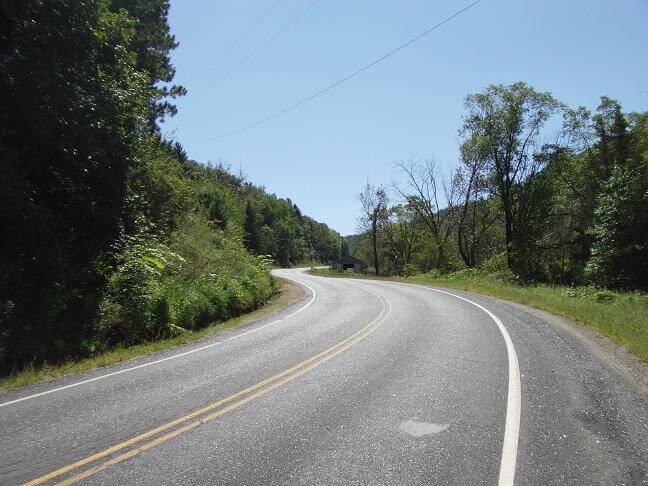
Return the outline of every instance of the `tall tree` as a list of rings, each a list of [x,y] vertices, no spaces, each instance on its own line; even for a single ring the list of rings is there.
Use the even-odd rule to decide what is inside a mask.
[[[34,356],[59,357],[70,351],[60,344],[63,333],[70,342],[81,342],[96,310],[99,282],[95,267],[98,256],[108,250],[120,231],[125,206],[127,174],[138,156],[149,97],[145,73],[138,70],[132,48],[136,24],[124,11],[110,12],[107,1],[35,0],[7,0],[2,6],[0,33],[0,152],[5,178],[0,216],[3,233],[13,236],[0,242],[3,274],[0,292],[2,328],[12,337],[5,353],[16,353],[24,359]]]
[[[490,191],[486,174],[484,168],[483,154],[479,153],[479,148],[470,143],[465,143],[461,150],[461,165],[455,175],[455,184],[459,189],[461,201],[457,213],[457,226],[456,230],[458,251],[465,265],[470,268],[475,267],[478,262],[478,253],[489,231],[498,219],[498,212],[490,199]]]
[[[586,267],[587,274],[590,280],[598,285],[611,287],[648,289],[648,195],[648,113],[631,115],[632,123],[621,113],[617,103],[604,98],[603,105],[605,111],[612,105],[612,122],[606,127],[602,127],[601,118],[594,118],[599,138],[598,146],[602,160],[607,160],[609,175],[598,196],[592,232],[595,238],[592,247],[592,256]]]
[[[516,257],[516,253],[523,253],[528,240],[524,230],[525,225],[523,220],[525,212],[531,203],[528,181],[534,178],[542,167],[542,159],[533,156],[541,144],[541,132],[548,120],[562,108],[562,104],[555,100],[551,94],[538,92],[524,83],[520,82],[508,86],[500,85],[490,85],[484,92],[470,95],[465,100],[466,112],[460,132],[464,142],[479,146],[492,179],[494,192],[501,204],[504,220],[505,239],[508,265],[511,269],[524,260],[522,256]]]
[[[347,256],[351,253],[350,252],[349,246],[345,238],[341,238],[340,241],[340,256],[342,257]]]
[[[436,267],[442,270],[447,270],[449,263],[448,252],[452,234],[456,221],[454,214],[458,192],[454,178],[445,181],[436,163],[432,160],[421,161],[412,159],[407,162],[397,164],[406,177],[406,188],[396,186],[396,189],[411,208],[417,213],[421,220],[428,228],[434,240],[437,251]]]
[[[245,242],[246,248],[258,254],[260,246],[259,224],[257,214],[251,202],[247,199],[245,209],[245,219],[244,223],[245,235]]]
[[[362,231],[370,231],[372,251],[375,274],[379,276],[380,270],[380,266],[378,252],[378,231],[381,220],[385,217],[388,201],[387,193],[383,187],[376,187],[367,182],[363,190],[359,195],[362,209],[362,215],[359,220]]]
[[[149,91],[148,114],[148,127],[150,131],[159,131],[158,120],[163,120],[166,115],[172,116],[177,113],[177,109],[170,99],[186,94],[186,89],[178,85],[169,85],[175,76],[175,69],[171,63],[170,56],[171,51],[178,45],[170,31],[168,16],[170,5],[169,0],[111,0],[110,4],[112,11],[126,10],[128,14],[135,22],[135,32],[130,46],[136,54],[136,67],[138,71],[147,73]]]
[[[410,267],[420,236],[420,232],[418,227],[419,221],[418,215],[412,208],[402,205],[397,205],[389,209],[386,219],[383,224],[383,232],[387,248],[392,257],[396,273],[405,274],[411,271]]]

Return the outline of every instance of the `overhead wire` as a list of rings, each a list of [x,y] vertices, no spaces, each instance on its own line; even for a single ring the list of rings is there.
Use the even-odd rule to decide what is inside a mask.
[[[218,53],[215,57],[201,68],[194,74],[188,80],[193,80],[226,54],[234,47],[252,30],[258,25],[277,7],[285,0],[278,0],[268,9],[251,25],[247,28],[224,49]]]
[[[197,141],[196,143],[202,143],[222,139],[242,132],[262,124],[280,116],[320,96],[369,69],[379,63],[390,57],[449,22],[484,0],[476,0],[414,37],[344,77],[330,84],[316,92],[270,115],[236,129],[217,136]]]
[[[275,39],[289,28],[318,4],[322,0],[315,0],[302,10],[287,23],[282,26],[281,28],[268,38],[254,50],[251,52],[238,63],[225,72],[213,82],[193,96],[194,99],[200,96],[217,85],[230,75],[233,72],[251,59]]]

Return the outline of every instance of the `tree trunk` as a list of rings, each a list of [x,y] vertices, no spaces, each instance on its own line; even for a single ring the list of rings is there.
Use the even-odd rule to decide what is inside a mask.
[[[512,210],[511,212],[510,204],[506,203],[504,208],[505,218],[505,241],[506,245],[507,265],[509,269],[513,269],[512,245],[513,237],[513,226],[512,228],[513,221]]]
[[[463,228],[460,226],[457,231],[457,237],[458,249],[460,256],[467,267],[471,268],[474,265],[472,265],[468,255],[466,253],[464,245],[465,243],[463,235]]]
[[[375,212],[372,221],[372,239],[373,251],[374,263],[375,275],[378,276],[379,272],[379,266],[377,248],[377,212]]]
[[[440,242],[437,249],[437,266],[444,274],[448,269],[447,260],[446,256],[445,245]]]

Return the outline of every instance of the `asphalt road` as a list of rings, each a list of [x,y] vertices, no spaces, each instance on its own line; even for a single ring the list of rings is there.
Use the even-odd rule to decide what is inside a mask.
[[[309,295],[279,315],[218,336],[206,342],[0,395],[0,484],[69,481],[94,484],[492,484],[648,484],[648,398],[646,388],[602,341],[559,320],[512,304],[466,292],[437,290],[377,281],[317,278],[291,269],[276,272],[303,284]]]

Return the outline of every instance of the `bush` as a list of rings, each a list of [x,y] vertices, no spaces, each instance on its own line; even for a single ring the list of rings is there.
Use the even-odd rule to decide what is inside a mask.
[[[434,269],[426,273],[415,278],[427,280],[444,280],[462,281],[485,280],[509,283],[518,283],[518,277],[508,268],[505,253],[499,253],[484,262],[480,267],[474,268],[465,268],[449,273],[444,273],[439,269]]]
[[[181,290],[173,291],[173,320],[179,326],[186,328],[195,330],[206,326],[216,321],[224,319],[229,316],[228,309],[229,305],[227,292],[219,282],[210,281],[209,279],[202,278]]]
[[[103,344],[111,345],[119,343],[132,344],[154,339],[172,336],[182,331],[171,320],[168,296],[162,283],[163,276],[175,274],[183,265],[184,259],[171,251],[168,247],[151,238],[124,238],[125,250],[121,253],[118,267],[109,277],[106,293],[100,305],[100,317],[98,327],[98,337]]]
[[[516,283],[519,279],[510,269],[507,264],[506,252],[500,252],[484,262],[479,268],[479,274],[484,277],[511,283]]]
[[[187,213],[172,236],[171,248],[150,237],[126,238],[122,245],[125,249],[120,253],[118,268],[108,277],[108,288],[100,306],[99,339],[104,345],[131,344],[172,336],[189,329],[195,330],[257,308],[271,296],[274,289],[267,258],[250,255],[235,238],[211,224],[205,215]]]

